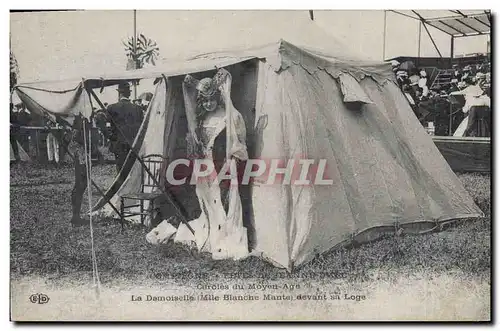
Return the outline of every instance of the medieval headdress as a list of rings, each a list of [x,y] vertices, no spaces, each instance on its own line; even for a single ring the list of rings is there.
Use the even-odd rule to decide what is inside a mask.
[[[198,91],[198,96],[200,96],[206,98],[211,98],[215,95],[217,91],[217,87],[213,79],[208,77],[200,80],[196,86],[196,90]]]
[[[228,153],[233,150],[232,154],[242,160],[247,159],[248,155],[245,147],[239,143],[236,134],[244,124],[241,115],[235,108],[231,102],[230,93],[232,78],[229,72],[221,67],[217,72],[213,78],[208,77],[198,80],[190,75],[186,75],[183,84],[183,90],[186,114],[188,122],[190,137],[195,143],[199,143],[196,130],[198,124],[197,111],[197,102],[199,98],[210,98],[220,94],[220,100],[223,102],[226,109],[226,118],[228,129],[227,139]]]

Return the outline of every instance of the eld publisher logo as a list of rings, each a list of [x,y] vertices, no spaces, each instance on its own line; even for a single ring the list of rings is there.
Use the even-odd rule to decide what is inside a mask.
[[[29,298],[31,302],[31,303],[36,304],[36,303],[40,304],[44,304],[49,302],[50,298],[46,295],[41,293],[36,293],[38,294],[32,294]]]

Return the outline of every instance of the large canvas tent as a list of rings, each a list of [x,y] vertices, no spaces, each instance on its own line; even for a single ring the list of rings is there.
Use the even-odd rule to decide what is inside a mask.
[[[369,63],[354,59],[333,44],[325,48],[297,45],[280,39],[277,43],[237,50],[203,54],[197,57],[140,70],[87,78],[64,83],[57,89],[52,81],[17,85],[16,91],[29,109],[68,117],[79,112],[88,115],[90,94],[85,91],[115,84],[123,80],[160,78],[140,130],[134,142],[134,147],[139,156],[156,153],[164,154],[169,160],[185,157],[187,125],[182,89],[183,78],[187,73],[197,77],[212,77],[217,68],[225,67],[232,75],[231,99],[245,119],[250,159],[326,159],[328,177],[333,180],[333,185],[252,185],[241,190],[245,225],[248,229],[251,248],[276,265],[289,269],[306,263],[318,254],[353,241],[362,242],[377,238],[380,234],[390,232],[425,232],[438,228],[444,222],[461,218],[478,217],[482,214],[416,118],[394,79],[389,63]],[[94,209],[113,213],[106,203],[118,204],[120,194],[136,190],[140,183],[141,164],[135,160],[135,153],[130,153],[119,175]],[[188,219],[194,218],[199,209],[192,187],[187,184],[169,191]],[[166,210],[176,211],[166,203]]]

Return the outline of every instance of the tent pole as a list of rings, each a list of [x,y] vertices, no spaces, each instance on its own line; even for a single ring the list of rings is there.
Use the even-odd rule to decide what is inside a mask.
[[[454,55],[454,39],[455,39],[453,35],[451,36],[450,51],[450,68],[452,68]]]
[[[420,20],[419,24],[418,35],[418,58],[420,58],[421,54],[421,35],[422,27],[422,23]]]
[[[454,50],[454,42],[455,38],[452,34],[451,36],[450,51],[450,68],[454,67],[453,66]],[[453,120],[452,115],[453,117],[453,106],[450,102],[449,117],[449,136],[452,136],[453,134],[452,130]]]
[[[434,40],[427,27],[424,21],[421,21],[426,31],[434,46],[440,57],[442,58],[442,55]]]
[[[386,55],[386,42],[387,24],[387,10],[384,10],[384,22],[383,39],[383,56],[382,61],[385,61]]]
[[[449,136],[452,136],[453,135],[452,128],[452,119],[453,111],[453,107],[452,103],[450,103],[449,114],[450,112],[449,117]]]
[[[134,16],[133,17],[133,23],[134,35],[133,39],[134,55],[134,69],[138,69],[138,59],[136,58],[137,46],[137,23],[136,25],[137,18],[137,14],[135,8],[133,11]],[[137,99],[137,83],[135,80],[133,84],[134,88],[134,100]]]
[[[134,157],[141,165],[151,178],[155,184],[176,210],[177,216],[179,216],[181,220],[194,235],[194,231],[177,205],[168,192],[163,188],[147,166],[145,164],[138,154],[127,139],[125,140],[129,148],[130,148],[130,152]],[[109,114],[104,106],[95,93],[92,89],[86,88],[86,89],[94,98],[98,103],[101,108],[105,111],[107,115]],[[122,137],[125,138],[125,136],[119,127],[114,122],[111,116],[108,116],[110,120],[115,126]]]

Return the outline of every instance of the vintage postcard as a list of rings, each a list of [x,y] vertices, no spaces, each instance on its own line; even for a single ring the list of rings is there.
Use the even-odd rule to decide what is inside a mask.
[[[11,11],[10,18],[10,317],[16,321],[491,321],[491,52],[490,46],[491,10],[388,10],[201,11],[130,10]]]

